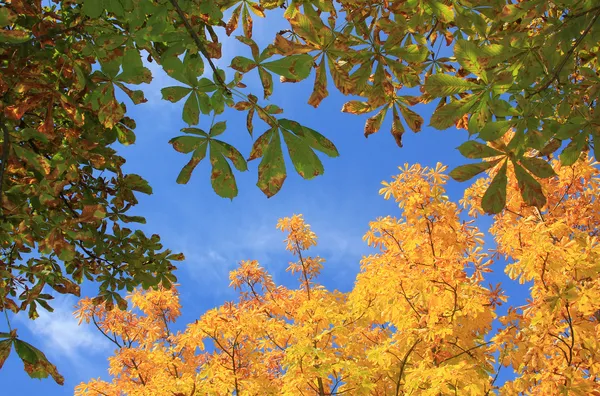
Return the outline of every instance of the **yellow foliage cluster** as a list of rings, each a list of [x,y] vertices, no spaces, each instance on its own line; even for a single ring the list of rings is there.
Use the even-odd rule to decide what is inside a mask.
[[[177,290],[136,291],[129,295],[130,311],[108,310],[83,299],[76,314],[80,320],[93,323],[119,347],[110,361],[111,382],[96,380],[77,386],[76,395],[338,395],[457,395],[518,394],[547,395],[564,394],[599,395],[600,361],[600,264],[597,237],[600,222],[598,166],[590,160],[581,160],[569,168],[553,162],[557,176],[542,181],[548,204],[540,209],[527,206],[518,191],[518,182],[509,168],[507,207],[495,219],[490,231],[496,243],[493,251],[484,248],[484,236],[474,224],[482,196],[495,171],[469,188],[458,206],[445,195],[446,168],[439,164],[434,168],[404,165],[399,175],[380,190],[384,198],[397,201],[401,215],[382,217],[371,223],[364,240],[379,251],[363,258],[353,289],[348,293],[328,290],[317,282],[324,260],[307,252],[318,240],[300,214],[280,220],[276,227],[287,234],[286,247],[296,259],[286,270],[299,275],[297,290],[278,285],[257,261],[243,261],[230,275],[231,286],[239,291],[239,300],[211,310],[179,333],[168,329],[180,312]],[[485,276],[500,257],[507,261],[505,271],[511,278],[530,285],[530,296],[526,306],[510,307],[506,315],[499,317],[499,329],[492,328],[498,306],[508,300],[499,285],[485,287]],[[517,377],[503,384],[496,384],[500,367],[511,365]]]

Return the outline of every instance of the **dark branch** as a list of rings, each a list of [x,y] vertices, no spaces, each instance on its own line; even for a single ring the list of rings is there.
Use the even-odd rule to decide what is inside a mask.
[[[0,128],[2,129],[3,135],[2,154],[0,168],[0,218],[4,218],[3,203],[3,196],[4,176],[6,171],[9,154],[10,148],[10,137],[8,129],[5,124],[2,116],[0,114]]]
[[[583,32],[578,38],[567,53],[566,53],[561,61],[550,76],[547,78],[545,83],[544,83],[531,94],[527,96],[529,97],[539,93],[549,87],[553,81],[557,79],[559,74],[577,47],[578,47],[589,32],[600,15],[600,9],[598,9],[594,16],[586,28]]]
[[[227,92],[231,95],[231,91],[228,88],[225,82],[221,77],[216,67],[212,61],[201,39],[198,34],[193,28],[187,18],[185,14],[179,5],[177,0],[170,0],[171,3],[180,17],[186,29],[193,39],[195,43],[202,55],[206,58],[218,81]]]

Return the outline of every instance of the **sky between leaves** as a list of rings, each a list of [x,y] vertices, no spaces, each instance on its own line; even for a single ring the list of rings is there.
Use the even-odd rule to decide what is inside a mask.
[[[362,256],[371,251],[361,239],[370,222],[380,216],[401,214],[396,205],[381,198],[378,193],[382,180],[390,180],[404,162],[433,166],[439,161],[452,168],[465,162],[455,148],[467,139],[467,131],[452,128],[442,132],[426,127],[417,135],[408,132],[403,136],[404,148],[398,148],[388,132],[390,127],[385,122],[380,132],[365,140],[362,128],[367,117],[341,113],[340,108],[349,99],[336,92],[329,96],[316,110],[306,103],[313,87],[307,82],[276,87],[271,101],[284,109],[286,116],[322,133],[336,144],[341,156],[334,159],[322,156],[325,174],[307,182],[294,172],[291,163],[287,162],[288,177],[281,192],[268,200],[255,185],[257,161],[248,163],[251,171],[236,175],[240,195],[232,201],[218,197],[211,189],[209,163],[200,163],[188,185],[179,185],[174,182],[187,157],[174,151],[167,142],[185,126],[180,117],[183,103],[173,104],[161,100],[160,88],[180,84],[165,75],[155,63],[149,63],[155,80],[144,88],[148,103],[136,106],[124,99],[130,116],[137,121],[137,142],[131,146],[116,146],[119,153],[126,158],[125,171],[143,176],[155,190],[152,196],[139,196],[140,203],[132,214],[145,216],[148,224],[140,226],[147,232],[160,234],[165,247],[186,254],[177,271],[183,313],[175,326],[176,330],[197,319],[207,310],[237,297],[229,287],[228,273],[242,259],[256,259],[272,274],[275,282],[290,286],[296,285],[296,279],[284,272],[292,257],[284,251],[284,234],[274,228],[278,218],[301,213],[318,237],[318,244],[313,253],[327,259],[319,281],[330,290],[350,291]],[[62,387],[50,380],[31,380],[23,370],[19,359],[9,358],[0,374],[0,381],[6,394],[70,395],[77,384],[95,377],[107,378],[107,357],[113,353],[113,345],[91,326],[78,326],[72,314],[76,298],[61,296],[55,300],[53,315],[42,311],[38,320],[30,322],[24,313],[10,319],[22,339],[43,350],[66,379]],[[233,110],[229,110],[214,121],[227,121],[227,130],[222,138],[248,154],[252,141],[245,128],[245,118]],[[502,282],[512,305],[519,305],[527,293],[527,285],[518,285],[503,274],[503,262],[497,262],[488,281],[492,283]],[[261,45],[269,42],[280,27],[275,16],[267,21],[255,20],[254,38]],[[223,57],[216,64],[232,73],[227,67],[232,56],[249,54],[247,47],[223,36]],[[449,180],[447,188],[450,199],[457,201],[469,184]],[[427,122],[436,102],[416,108]],[[492,219],[484,216],[476,221],[481,230],[486,231]],[[208,129],[212,120],[205,116],[198,127]],[[509,369],[503,369],[498,382],[510,376]],[[87,295],[85,285],[81,295]]]

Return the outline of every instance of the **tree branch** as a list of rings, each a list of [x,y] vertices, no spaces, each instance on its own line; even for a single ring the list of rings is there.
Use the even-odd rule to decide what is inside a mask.
[[[3,198],[4,176],[6,171],[9,154],[10,148],[10,137],[8,129],[4,122],[4,118],[0,113],[0,128],[2,129],[3,135],[2,154],[0,168],[0,218],[4,218],[3,203]]]
[[[179,5],[177,0],[170,0],[170,2],[173,6],[180,17],[186,29],[193,39],[198,48],[202,55],[206,58],[218,81],[226,91],[229,95],[231,92],[225,82],[221,77],[216,67],[212,61],[201,39],[198,34],[193,28],[187,18],[185,14]]]
[[[409,357],[417,345],[420,341],[418,338],[413,345],[411,347],[405,354],[402,361],[399,374],[397,383],[396,384],[395,395],[398,396],[400,391],[400,387],[405,368]]]
[[[566,53],[561,61],[547,80],[547,81],[538,88],[531,94],[526,96],[529,97],[539,93],[549,87],[553,81],[557,79],[559,74],[577,47],[578,47],[589,32],[600,15],[600,9],[598,9],[594,16],[586,28],[583,32],[578,38],[567,53]]]

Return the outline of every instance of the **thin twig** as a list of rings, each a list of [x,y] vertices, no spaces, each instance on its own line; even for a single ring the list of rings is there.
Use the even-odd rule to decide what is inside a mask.
[[[534,95],[539,93],[549,87],[552,82],[557,79],[559,74],[577,47],[578,47],[589,32],[600,15],[600,8],[595,14],[591,21],[588,25],[584,31],[578,38],[567,53],[566,53],[561,61],[552,74],[547,80],[544,84],[543,84],[527,97],[530,97]]]
[[[177,0],[170,0],[170,2],[173,6],[180,17],[185,27],[188,32],[192,37],[195,43],[202,55],[206,58],[218,81],[226,91],[227,93],[231,94],[231,92],[227,86],[225,82],[221,77],[216,67],[212,61],[201,39],[198,34],[193,28],[189,22],[185,14],[179,5]]]
[[[94,315],[92,314],[91,318],[93,323],[99,332],[105,337],[113,343],[117,345],[120,349],[124,347],[115,339],[111,338],[110,338],[106,332],[101,329],[96,320]]]
[[[402,361],[398,378],[396,385],[395,395],[397,396],[399,395],[402,379],[408,359],[410,355],[420,341],[418,338],[413,345],[411,347],[405,354]]]
[[[445,359],[438,363],[438,366],[445,362],[458,357],[466,353],[468,354],[471,351],[490,344],[493,342],[491,341],[490,341],[475,346],[465,350],[462,351],[464,352],[458,353],[458,354],[451,357]]]
[[[600,10],[600,6],[597,6],[590,9],[580,12],[576,14],[567,15],[566,14],[565,19],[572,19],[580,17],[586,15],[591,12],[595,11]]]

